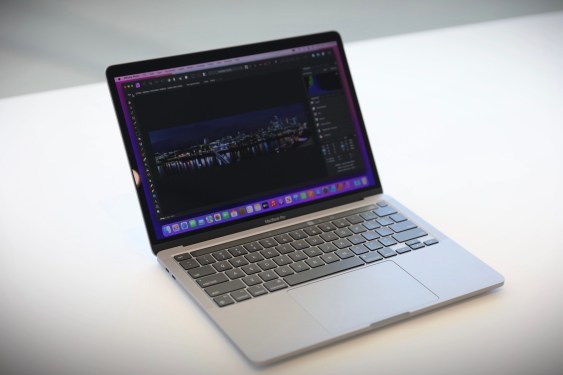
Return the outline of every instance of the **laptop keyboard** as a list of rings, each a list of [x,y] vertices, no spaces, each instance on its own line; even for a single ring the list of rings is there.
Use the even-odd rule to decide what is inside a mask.
[[[255,298],[287,288],[402,254],[438,243],[435,238],[426,238],[423,242],[418,239],[429,235],[386,202],[380,202],[375,205],[360,208],[327,218],[323,218],[274,232],[267,236],[251,237],[252,241],[234,243],[177,255],[175,259],[219,307],[223,307]]]

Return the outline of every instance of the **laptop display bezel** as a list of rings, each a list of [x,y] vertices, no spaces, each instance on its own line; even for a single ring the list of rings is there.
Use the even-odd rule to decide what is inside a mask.
[[[322,33],[221,49],[129,63],[114,65],[107,68],[106,75],[119,124],[127,156],[131,169],[138,171],[140,167],[137,162],[130,138],[124,113],[122,107],[115,78],[147,72],[244,56],[291,48],[295,48],[327,42],[337,42],[338,47],[350,93],[365,145],[367,157],[371,166],[376,185],[335,196],[268,213],[241,221],[230,222],[222,226],[212,227],[203,232],[189,232],[172,237],[157,239],[156,232],[150,212],[149,206],[142,187],[136,188],[152,250],[156,254],[162,250],[177,246],[192,244],[265,225],[272,218],[277,218],[283,213],[285,220],[359,200],[369,196],[382,193],[383,189],[377,171],[363,119],[340,35],[336,31]]]

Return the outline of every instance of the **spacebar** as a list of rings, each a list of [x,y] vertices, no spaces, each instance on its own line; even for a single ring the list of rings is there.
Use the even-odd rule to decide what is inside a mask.
[[[337,262],[333,263],[320,267],[315,268],[305,271],[290,275],[283,279],[291,286],[309,281],[346,270],[363,265],[364,263],[361,259],[357,257],[353,257]]]

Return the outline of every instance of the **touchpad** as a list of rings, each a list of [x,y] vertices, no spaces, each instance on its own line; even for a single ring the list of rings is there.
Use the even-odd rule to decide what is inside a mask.
[[[413,308],[438,300],[437,296],[392,261],[387,261],[301,287],[293,289],[288,292],[298,303],[314,317],[329,331],[333,333],[340,333],[367,326],[403,313],[410,312]]]

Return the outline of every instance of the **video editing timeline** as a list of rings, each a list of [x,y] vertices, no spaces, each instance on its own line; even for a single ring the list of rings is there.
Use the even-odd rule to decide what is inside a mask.
[[[368,184],[367,177],[361,175],[365,169],[333,50],[329,48],[321,50],[226,66],[130,81],[122,84],[133,129],[140,153],[156,218],[161,222],[162,236],[167,236],[259,213],[264,209],[272,210],[361,188]],[[216,202],[198,207],[186,205],[190,209],[170,210],[170,185],[163,182],[189,178],[191,174],[234,168],[236,164],[245,165],[266,156],[272,157],[301,152],[309,149],[309,153],[316,150],[319,156],[314,167],[304,171],[303,175],[325,168],[324,174],[313,180],[289,184],[276,195],[272,189],[257,189],[256,204],[237,206],[242,195],[238,194],[238,200]],[[285,81],[290,76],[283,72],[289,72],[298,79],[297,91],[303,91],[302,96],[291,102],[280,100],[282,105],[268,106],[216,118],[199,118],[195,121],[167,125],[158,128],[147,126],[146,98],[163,97],[173,92],[206,92],[200,88],[213,87],[214,92],[232,82],[240,81],[246,84],[253,77],[285,76]],[[205,134],[204,129],[214,129],[213,133]],[[307,186],[317,186],[304,191],[298,191]],[[226,210],[215,207],[238,206]],[[327,178],[336,183],[326,185]],[[263,195],[275,197],[264,200]],[[253,200],[249,194],[246,199]],[[175,207],[182,206],[173,202]]]

